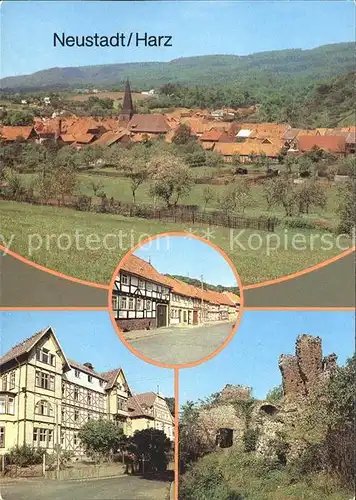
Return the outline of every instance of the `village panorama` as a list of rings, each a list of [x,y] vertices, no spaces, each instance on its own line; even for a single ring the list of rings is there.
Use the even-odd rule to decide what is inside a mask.
[[[283,81],[277,89],[265,75],[256,87],[230,80],[226,84],[214,73],[216,82],[197,83],[197,74],[204,74],[203,67],[215,72],[216,55],[196,58],[196,72],[181,84],[177,67],[191,68],[190,58],[172,61],[168,70],[154,63],[140,64],[109,78],[111,83],[99,84],[97,74],[89,68],[87,83],[76,87],[69,79],[67,89],[59,67],[58,82],[38,84],[42,72],[24,77],[3,78],[0,106],[1,169],[0,202],[4,219],[1,236],[2,242],[11,241],[11,249],[36,262],[71,276],[100,283],[108,283],[119,257],[146,236],[171,231],[194,232],[221,247],[234,262],[245,284],[256,283],[293,273],[337,255],[352,246],[353,216],[352,192],[354,188],[353,171],[356,141],[351,84],[353,73],[347,64],[350,44],[337,44],[310,50],[305,56],[305,64],[311,64],[314,53],[330,59],[333,52],[343,54],[346,62],[337,74],[309,79],[308,93],[296,75],[292,90]],[[86,242],[94,238],[95,244],[86,243],[83,250],[74,246],[74,234],[79,228]],[[224,67],[234,56],[220,56],[221,71],[230,71]],[[267,243],[273,234],[274,244],[270,249]],[[282,61],[288,68],[289,60],[281,55]],[[117,65],[108,65],[111,75]],[[28,240],[37,242],[31,248]],[[19,219],[26,224],[20,228]]]

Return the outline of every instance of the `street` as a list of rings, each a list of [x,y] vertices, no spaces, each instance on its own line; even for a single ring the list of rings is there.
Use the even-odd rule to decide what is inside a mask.
[[[151,331],[138,331],[125,333],[125,337],[135,349],[147,357],[155,361],[171,364],[183,364],[197,361],[209,355],[221,346],[232,330],[235,322],[225,322],[195,327],[166,327]]]
[[[45,500],[49,499],[54,500],[166,500],[170,487],[170,483],[161,481],[142,479],[138,477],[129,476],[121,477],[80,481],[54,481],[37,479],[35,480],[23,480],[5,484],[0,484],[1,495],[3,500]]]

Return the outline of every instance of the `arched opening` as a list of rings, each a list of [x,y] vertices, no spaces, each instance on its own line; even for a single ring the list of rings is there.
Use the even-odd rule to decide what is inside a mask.
[[[263,404],[260,408],[260,412],[264,413],[268,415],[272,416],[278,413],[278,411],[279,411],[277,407],[271,404]]]
[[[221,448],[228,448],[232,446],[233,444],[233,429],[229,428],[220,428],[217,433],[216,440],[216,444]]]

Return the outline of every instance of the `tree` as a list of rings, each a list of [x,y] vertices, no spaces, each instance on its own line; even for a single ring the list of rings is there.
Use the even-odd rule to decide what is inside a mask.
[[[149,159],[149,148],[143,145],[139,145],[134,148],[127,150],[123,150],[117,161],[119,166],[122,171],[130,180],[130,186],[134,203],[136,203],[136,193],[139,187],[146,181],[148,174],[147,164]]]
[[[356,206],[355,201],[356,183],[355,160],[353,160],[353,168],[350,168],[349,175],[349,179],[343,186],[339,187],[338,192],[338,201],[337,212],[339,216],[339,231],[351,234],[355,227],[356,223]]]
[[[297,188],[296,193],[296,202],[298,206],[298,211],[300,214],[307,213],[307,215],[312,207],[324,209],[327,203],[327,197],[324,190],[323,186],[316,181],[308,181],[310,182],[305,182]]]
[[[94,196],[98,196],[99,195],[99,191],[100,193],[104,187],[104,183],[100,180],[94,181],[96,180],[92,180],[89,182],[89,186],[92,190],[94,194]]]
[[[273,205],[280,205],[284,208],[286,216],[292,216],[294,212],[296,203],[295,193],[295,189],[292,179],[291,181],[287,175],[283,176],[280,176],[270,180],[266,185],[264,192],[266,198],[270,207]]]
[[[272,403],[276,403],[282,400],[283,396],[284,396],[282,384],[278,386],[273,388],[267,393],[266,400],[272,402]]]
[[[177,127],[177,128],[174,133],[172,140],[173,143],[179,145],[185,144],[189,142],[191,138],[191,130],[189,126],[183,123]]]
[[[167,207],[176,206],[179,200],[180,199],[188,194],[192,187],[193,183],[192,176],[188,167],[181,159],[168,153],[163,153],[156,156],[149,161],[148,167],[149,173],[152,183],[150,190],[152,196],[160,198],[166,203]]]
[[[204,213],[206,210],[206,208],[209,203],[214,199],[214,193],[211,187],[212,186],[206,185],[203,190],[204,208]]]
[[[146,472],[149,470],[156,472],[157,471],[161,472],[166,470],[169,460],[169,454],[171,447],[171,443],[163,431],[152,428],[136,431],[130,440],[132,446],[132,450],[138,460],[143,460],[145,464],[144,467]]]
[[[200,416],[200,410],[198,406],[190,400],[184,405],[182,407],[179,429],[179,452],[181,464],[183,469],[192,462],[196,462],[201,457],[215,449],[215,435],[212,439],[209,433],[204,428]]]
[[[88,420],[78,432],[78,436],[88,455],[92,457],[97,461],[101,461],[103,459],[110,459],[113,453],[115,453],[118,449],[123,436],[123,430],[112,421],[99,419],[101,420]]]
[[[175,415],[175,398],[171,397],[166,397],[165,399],[170,411],[173,416]]]
[[[223,210],[226,214],[239,212],[243,214],[247,207],[251,205],[252,201],[250,185],[246,180],[242,179],[225,189],[219,201],[219,205],[221,210]]]
[[[60,166],[51,170],[50,177],[52,183],[53,195],[57,198],[58,202],[58,206],[64,205],[65,200],[65,196],[69,196],[73,195],[77,186],[77,176],[76,171],[72,168],[64,166]]]

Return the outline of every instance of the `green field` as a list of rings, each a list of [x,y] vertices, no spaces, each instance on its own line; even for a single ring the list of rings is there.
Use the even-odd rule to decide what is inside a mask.
[[[103,186],[103,190],[107,196],[125,202],[132,202],[132,195],[130,187],[130,179],[122,177],[112,177],[100,175],[81,173],[79,176],[79,183],[78,192],[86,195],[93,196],[92,182],[101,182]],[[245,210],[244,214],[253,217],[272,215],[283,217],[284,213],[280,207],[268,212],[266,209],[266,203],[263,197],[263,189],[261,185],[253,185],[251,189],[252,205]],[[330,183],[325,183],[325,186],[328,202],[326,209],[314,212],[302,216],[310,220],[317,220],[324,219],[330,222],[335,222],[335,213],[337,202],[337,187]],[[195,184],[187,197],[180,202],[187,204],[204,206],[203,192],[206,184]],[[152,199],[149,194],[149,183],[145,183],[139,187],[136,193],[136,203],[152,203]],[[211,185],[214,195],[214,199],[209,202],[207,206],[208,209],[217,209],[217,200],[227,186]],[[199,176],[204,176],[209,169],[206,167],[198,167],[191,170],[195,171],[199,169]],[[33,174],[22,174],[22,177],[28,185],[33,178]],[[104,171],[110,171],[108,168]]]
[[[44,266],[71,276],[99,283],[108,283],[121,255],[147,235],[152,235],[172,231],[192,231],[201,236],[206,237],[207,228],[197,226],[192,229],[189,225],[130,218],[114,215],[81,212],[69,209],[34,205],[0,200],[1,220],[0,235],[7,240],[14,236],[10,249]],[[244,230],[238,241],[240,245],[234,239],[240,230],[232,232],[227,228],[213,227],[210,241],[225,250],[235,264],[244,284],[254,283],[283,276],[314,265],[340,253],[338,248],[324,250],[319,239],[314,242],[314,249],[299,251],[283,244],[268,255],[266,249],[266,238],[288,237],[288,242],[297,233],[309,238],[313,232],[306,230],[280,230],[275,233],[250,230]],[[96,235],[99,241],[89,249],[82,241],[91,235]],[[107,244],[111,248],[103,248],[103,237],[109,234],[118,235],[110,238]],[[75,233],[76,229],[82,235],[79,245],[75,245]],[[253,250],[247,246],[250,238],[255,249],[261,239],[260,248]],[[351,240],[345,239],[343,246],[351,245]],[[67,249],[63,249],[71,239],[72,245]],[[35,249],[42,238],[41,248]],[[31,239],[33,244],[29,249]]]

